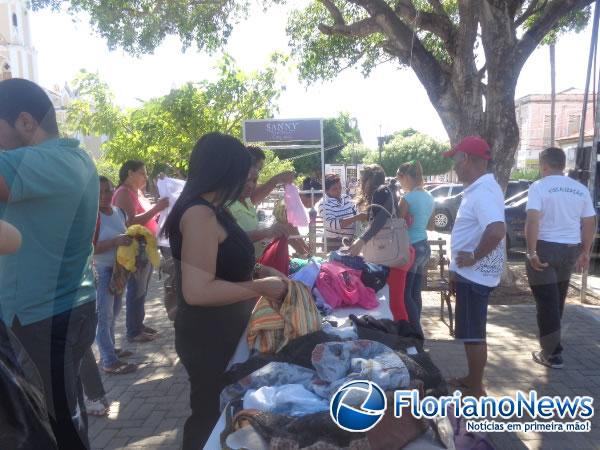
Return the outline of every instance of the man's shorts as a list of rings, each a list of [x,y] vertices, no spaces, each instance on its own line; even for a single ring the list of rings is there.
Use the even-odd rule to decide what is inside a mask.
[[[486,328],[488,303],[489,297],[494,288],[489,287],[475,283],[455,274],[456,278],[456,299],[455,322],[455,338],[468,342],[480,342],[486,340]]]

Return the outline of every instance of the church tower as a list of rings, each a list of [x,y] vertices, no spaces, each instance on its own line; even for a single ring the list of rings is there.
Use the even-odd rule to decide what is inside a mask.
[[[0,79],[13,78],[24,78],[36,82],[38,81],[37,64],[36,52],[32,44],[30,24],[31,11],[29,8],[29,2],[25,0],[0,0]]]

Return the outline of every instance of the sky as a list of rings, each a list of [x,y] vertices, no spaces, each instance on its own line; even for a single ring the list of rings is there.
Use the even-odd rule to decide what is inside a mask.
[[[178,38],[170,37],[152,54],[138,58],[130,56],[121,50],[110,51],[102,38],[94,34],[84,15],[74,18],[67,14],[43,10],[31,14],[32,39],[38,54],[39,81],[44,87],[62,86],[74,77],[80,69],[97,72],[115,93],[117,103],[122,107],[134,106],[147,99],[167,94],[171,89],[189,81],[211,80],[215,78],[215,66],[222,52],[213,55],[201,54],[192,48],[183,53]],[[442,140],[447,140],[447,135],[421,84],[410,69],[403,69],[393,62],[377,67],[366,80],[357,70],[345,70],[334,81],[314,83],[308,86],[298,80],[293,72],[286,75],[285,84],[286,88],[279,101],[279,118],[301,118],[332,117],[345,111],[356,118],[365,145],[376,148],[377,136],[410,127]],[[268,63],[270,55],[275,51],[289,53],[288,38],[285,32],[288,11],[285,6],[277,6],[265,12],[258,10],[245,22],[236,27],[224,51],[232,56],[243,71],[259,70]],[[591,32],[589,27],[583,33],[561,36],[556,47],[557,75],[557,92],[571,87],[584,88]],[[517,98],[529,94],[550,92],[549,49],[542,46],[530,57],[521,74],[517,87]]]

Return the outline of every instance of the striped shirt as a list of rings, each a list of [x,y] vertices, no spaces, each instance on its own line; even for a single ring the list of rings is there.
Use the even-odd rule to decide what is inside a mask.
[[[355,224],[345,227],[340,226],[342,219],[348,218],[357,215],[357,210],[355,205],[349,196],[345,195],[339,200],[336,198],[325,196],[319,204],[318,207],[319,214],[322,218],[324,223],[325,234],[327,238],[335,238],[352,237],[355,233]]]

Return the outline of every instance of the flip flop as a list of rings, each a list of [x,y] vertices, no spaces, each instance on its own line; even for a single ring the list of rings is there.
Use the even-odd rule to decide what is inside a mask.
[[[446,381],[448,385],[457,389],[461,390],[465,389],[466,390],[471,389],[470,386],[466,385],[460,378],[456,377],[446,380]]]
[[[133,355],[133,352],[127,350],[119,349],[115,349],[115,351],[116,355],[120,358],[125,358],[129,357]]]
[[[479,398],[483,396],[487,396],[487,392],[484,388],[481,392],[475,392],[472,387],[467,385],[459,378],[451,378],[446,380],[447,384],[452,387],[461,391],[463,394],[473,396]]]
[[[103,367],[102,370],[106,373],[114,375],[119,375],[131,373],[137,371],[137,366],[133,364],[130,364],[120,361],[113,366],[108,368]]]

